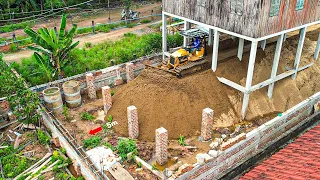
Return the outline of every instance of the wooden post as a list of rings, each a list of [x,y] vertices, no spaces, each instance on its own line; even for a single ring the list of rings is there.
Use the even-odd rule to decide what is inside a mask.
[[[264,51],[265,50],[267,42],[267,40],[263,40],[262,42],[261,40],[261,47]]]
[[[219,33],[216,29],[214,33],[213,51],[212,56],[213,54],[212,61],[212,70],[215,72],[217,68],[218,53],[219,43]]]
[[[255,62],[257,50],[258,42],[252,42],[251,47],[250,53],[250,57],[249,62],[247,75],[246,82],[246,90],[249,91],[250,91],[252,84],[253,75]],[[249,97],[250,93],[248,92],[244,93],[244,95],[242,109],[242,116],[243,120],[245,118],[249,103]]]
[[[184,30],[186,30],[190,29],[190,23],[186,21],[184,21]],[[184,41],[183,46],[186,47],[187,47],[189,41],[187,37],[184,36]]]
[[[274,86],[275,82],[274,81],[277,75],[278,66],[280,58],[280,57],[282,46],[284,39],[284,34],[281,34],[278,38],[276,48],[273,64],[271,75],[271,78],[273,82],[269,85],[268,92],[268,96],[270,100],[272,97]]]
[[[300,62],[301,58],[301,56],[303,48],[306,32],[306,27],[305,27],[301,29],[300,28],[299,38],[299,42],[297,50],[297,52],[294,65],[295,72],[292,76],[292,79],[295,79],[296,78],[299,67]]]
[[[320,50],[320,32],[319,35],[317,44],[314,56],[315,60],[317,60],[319,56]]]
[[[165,58],[165,52],[167,52],[167,25],[166,21],[167,17],[165,14],[162,14],[162,47],[163,57],[163,61]]]
[[[94,21],[92,21],[92,31],[93,35],[95,32],[94,25]]]
[[[237,57],[238,57],[240,61],[242,61],[243,55],[244,41],[244,39],[243,38],[239,38],[239,42],[238,53]]]
[[[211,46],[212,46],[213,42],[213,36],[214,30],[213,29],[209,29],[209,36],[208,45]]]

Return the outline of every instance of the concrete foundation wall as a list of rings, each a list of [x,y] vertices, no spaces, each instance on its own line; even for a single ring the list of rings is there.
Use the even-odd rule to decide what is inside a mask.
[[[262,151],[280,139],[284,137],[290,133],[303,124],[311,120],[314,116],[320,113],[314,110],[314,105],[318,103],[320,99],[320,91],[314,95],[290,109],[279,116],[251,131],[246,134],[246,138],[223,151],[220,151],[218,157],[214,158],[209,162],[203,165],[197,166],[192,170],[179,177],[180,180],[185,179],[216,179],[221,177],[236,167]]]

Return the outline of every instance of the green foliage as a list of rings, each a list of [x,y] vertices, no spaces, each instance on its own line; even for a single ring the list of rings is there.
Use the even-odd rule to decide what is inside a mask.
[[[156,165],[157,164],[152,164],[152,170],[154,170],[158,171],[159,170]]]
[[[182,146],[186,146],[187,144],[186,145],[185,140],[186,138],[184,136],[180,135],[179,138],[178,143]]]
[[[109,115],[107,119],[107,121],[111,123],[113,120],[113,116],[111,115]]]
[[[15,153],[17,153],[17,149],[14,149],[13,146],[8,146],[7,148],[1,149],[0,150],[0,156],[1,162],[3,166],[3,172],[5,179],[8,179],[16,177],[18,175],[31,166],[34,162],[22,156],[19,156]]]
[[[138,24],[133,23],[129,23],[125,26],[128,28],[132,28]]]
[[[0,54],[0,80],[1,84],[0,89],[0,97],[6,97],[10,105],[11,109],[13,113],[19,121],[22,121],[27,124],[30,123],[34,123],[38,122],[39,116],[37,113],[39,103],[39,99],[36,93],[33,92],[25,86],[24,81],[21,77],[17,78],[11,71],[12,67],[8,67],[6,63],[2,60],[2,56]]]
[[[11,24],[5,25],[0,27],[0,33],[11,32],[13,31],[11,30],[15,30],[22,29],[28,26],[31,27],[35,24],[31,21],[29,22],[24,22],[16,24]]]
[[[85,73],[87,68],[90,70],[96,70],[105,68],[110,66],[110,61],[113,60],[117,64],[125,63],[129,61],[134,60],[134,53],[137,58],[154,53],[156,49],[161,52],[162,46],[162,38],[161,33],[152,33],[139,36],[135,34],[130,33],[126,33],[123,38],[115,42],[109,41],[102,43],[96,45],[89,49],[77,49],[72,50],[64,67],[62,68],[66,76],[71,76],[83,73]],[[46,68],[40,68],[43,67],[36,63],[34,57],[27,59],[23,59],[21,65],[15,65],[15,67],[20,74],[29,82],[33,85],[37,85],[49,82],[50,80],[49,75],[52,69],[46,72]],[[173,35],[168,35],[168,46],[169,48],[181,46],[183,43],[183,37],[178,34]],[[57,79],[57,75],[53,76],[53,80]]]
[[[101,141],[101,137],[97,136],[92,136],[94,137],[90,137],[89,139],[84,140],[84,147],[90,149],[91,149],[99,145],[100,145]]]
[[[79,41],[72,43],[73,38],[77,29],[77,25],[74,24],[70,31],[66,32],[66,15],[63,15],[61,20],[60,27],[58,35],[55,33],[54,29],[50,29],[50,30],[46,27],[41,28],[36,32],[29,27],[25,28],[24,32],[30,36],[33,42],[37,45],[41,47],[41,48],[30,46],[28,48],[35,51],[34,56],[36,59],[38,64],[40,64],[43,69],[49,73],[53,74],[52,77],[54,77],[54,73],[51,73],[51,69],[49,69],[47,63],[63,77],[64,73],[61,70],[64,66],[66,64],[67,58],[72,49],[74,49],[79,43]],[[43,58],[44,55],[48,58]],[[40,52],[43,56],[39,55]]]
[[[59,149],[62,154],[66,154],[66,149],[61,147]]]
[[[137,148],[136,143],[133,139],[121,138],[118,142],[116,149],[117,149],[118,153],[122,160],[126,160],[127,158],[127,154],[132,152],[133,153],[132,158],[136,155],[138,154],[138,152]]]
[[[87,48],[91,48],[92,47],[92,43],[90,42],[85,42],[85,47]]]
[[[40,128],[39,130],[38,128],[37,133],[39,140],[39,142],[44,145],[49,144],[50,143],[50,139]]]
[[[152,21],[148,19],[145,19],[141,20],[141,22],[142,24],[146,24],[151,22]]]
[[[65,120],[70,120],[71,118],[70,119],[69,108],[65,105],[63,105],[63,109],[62,113],[63,115]]]
[[[113,151],[117,150],[115,148],[115,147],[110,144],[111,143],[105,142],[105,146],[112,150]]]
[[[113,90],[111,90],[111,96],[114,96],[115,95],[115,91]]]
[[[18,47],[16,43],[11,43],[10,46],[10,52],[16,52],[18,49]]]
[[[140,162],[138,162],[137,165],[138,168],[142,168],[142,163]]]
[[[91,114],[86,112],[82,112],[84,113],[81,113],[81,118],[82,120],[86,120],[90,121],[94,120],[94,116]]]

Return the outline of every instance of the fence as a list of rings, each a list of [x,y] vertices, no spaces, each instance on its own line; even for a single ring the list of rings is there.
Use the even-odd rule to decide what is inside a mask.
[[[88,26],[79,28],[77,28],[77,30],[90,29],[91,29],[91,33],[93,34],[97,31],[95,29],[99,28],[101,26],[112,25],[116,25],[116,24],[120,25],[125,22],[125,23],[130,22],[136,21],[138,20],[140,24],[141,22],[141,20],[149,18],[158,17],[162,16],[160,15],[162,14],[153,14],[149,15],[132,19],[122,20],[112,22],[108,23],[103,23],[95,24],[94,20],[93,22],[92,20],[92,26]],[[9,42],[5,40],[0,41],[0,46],[4,46],[12,44],[16,44],[20,43],[21,44],[25,44],[23,43],[31,40],[31,38],[27,38],[19,40],[16,39],[16,36],[14,32],[12,36],[12,41],[9,41]],[[120,28],[124,28],[127,26],[125,25],[124,25],[117,28],[113,28],[113,30],[115,30]],[[55,27],[54,27],[55,29],[57,28]]]

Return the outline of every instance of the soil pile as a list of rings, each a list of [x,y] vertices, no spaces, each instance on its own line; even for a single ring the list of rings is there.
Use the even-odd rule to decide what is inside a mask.
[[[116,131],[124,135],[128,135],[127,107],[131,105],[136,106],[138,110],[140,135],[138,139],[149,140],[154,140],[155,130],[162,126],[168,130],[170,140],[178,138],[180,134],[185,136],[190,135],[194,135],[201,130],[202,109],[209,107],[214,110],[215,121],[219,124],[225,126],[230,126],[238,119],[232,109],[232,105],[229,100],[227,94],[234,91],[223,85],[219,82],[214,73],[210,70],[180,79],[163,71],[152,69],[146,69],[134,80],[117,91],[113,99],[113,105],[109,113],[114,116],[114,120],[120,124],[115,127]]]
[[[139,139],[144,140],[154,140],[155,130],[162,126],[168,130],[170,140],[178,138],[180,134],[185,136],[199,134],[201,127],[201,115],[204,108],[209,107],[214,110],[215,127],[225,127],[232,126],[240,120],[240,115],[242,104],[243,93],[237,91],[219,82],[216,76],[226,78],[245,86],[248,65],[249,53],[246,53],[241,63],[237,58],[232,58],[227,61],[219,62],[217,73],[214,73],[210,70],[179,79],[165,72],[153,69],[147,69],[138,77],[133,81],[119,89],[113,99],[113,106],[109,112],[120,125],[115,126],[116,131],[125,136],[128,136],[127,107],[134,104],[138,109],[140,134]],[[263,117],[272,117],[280,112],[283,112],[309,97],[320,90],[320,85],[318,82],[320,78],[320,61],[315,61],[313,57],[316,45],[315,38],[310,39],[306,38],[300,64],[300,68],[314,62],[313,66],[299,73],[294,81],[289,77],[276,83],[271,101],[267,95],[268,86],[250,94],[250,99],[246,120],[256,120]],[[275,44],[267,46],[265,51],[259,49],[255,65],[253,84],[254,85],[270,78],[275,49]],[[278,74],[285,72],[289,69],[293,68],[298,41],[298,37],[293,37],[284,42],[283,46],[278,70]]]

